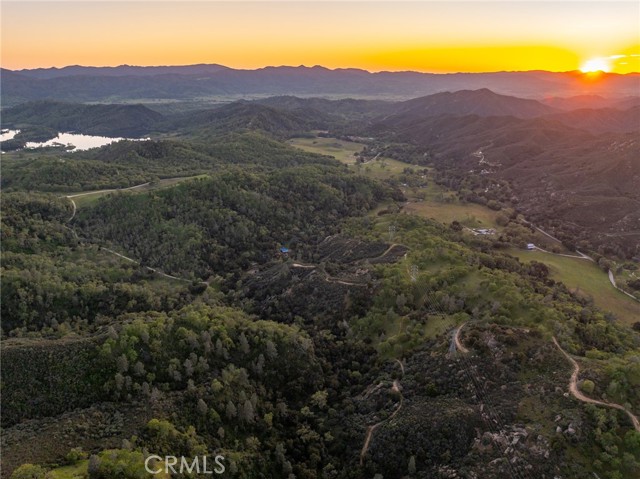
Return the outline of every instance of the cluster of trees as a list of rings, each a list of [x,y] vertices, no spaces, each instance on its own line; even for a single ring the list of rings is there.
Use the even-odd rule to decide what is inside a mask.
[[[230,132],[213,138],[205,137],[198,140],[177,139],[173,140],[122,141],[95,149],[54,156],[47,152],[29,151],[16,153],[3,163],[2,187],[8,190],[25,190],[71,192],[109,188],[126,187],[162,178],[189,176],[217,171],[233,164],[242,165],[245,169],[262,171],[266,169],[311,165],[331,165],[338,171],[346,172],[346,168],[337,161],[324,156],[303,152],[269,138],[258,132],[234,133]]]
[[[306,244],[314,244],[328,235],[336,232],[340,219],[364,213],[388,195],[386,189],[370,180],[345,173],[338,167],[314,165],[294,168],[286,168],[259,174],[233,169],[194,182],[151,194],[113,195],[89,210],[80,212],[77,224],[92,241],[109,241],[144,263],[184,277],[205,278],[213,274],[234,278],[239,271],[247,268],[252,261],[263,262],[273,259],[279,245],[286,244],[292,248]]]
[[[3,165],[4,173],[2,180],[2,185],[7,191],[31,189],[39,191],[62,192],[75,192],[128,187],[154,180],[158,176],[150,175],[147,170],[126,164],[111,164],[83,159],[76,159],[75,155],[69,158],[47,157],[26,158],[18,161],[11,161]]]
[[[591,406],[587,408],[589,420],[593,423],[593,435],[591,439],[597,444],[599,450],[593,461],[593,465],[600,475],[608,479],[624,479],[628,477],[636,477],[640,471],[640,432],[629,430],[622,434],[618,432],[620,428],[618,416],[614,411]]]
[[[66,223],[71,215],[70,203],[65,199],[43,194],[16,193],[3,193],[2,242],[3,285],[1,295],[2,333],[15,336],[33,332],[62,336],[72,331],[78,332],[91,330],[90,326],[95,325],[125,312],[156,310],[170,310],[190,302],[196,293],[186,284],[169,286],[153,282],[153,275],[133,264],[111,257],[94,246],[82,244]]]
[[[117,371],[106,385],[116,398],[139,397],[155,403],[170,391],[182,391],[178,405],[178,425],[185,430],[193,428],[205,439],[209,451],[229,449],[242,454],[245,468],[258,468],[276,475],[292,467],[288,461],[264,461],[279,449],[276,444],[285,442],[295,462],[307,462],[306,467],[318,467],[325,453],[324,430],[318,426],[316,415],[326,404],[322,371],[311,339],[297,328],[266,321],[254,321],[237,310],[227,308],[191,307],[168,314],[129,315],[129,324],[116,333],[112,330],[109,338],[100,349],[103,360],[115,366]],[[168,449],[161,436],[177,434],[164,431],[170,426],[155,421],[146,433],[150,447]],[[279,448],[284,457],[284,444]],[[234,444],[244,444],[239,449]]]

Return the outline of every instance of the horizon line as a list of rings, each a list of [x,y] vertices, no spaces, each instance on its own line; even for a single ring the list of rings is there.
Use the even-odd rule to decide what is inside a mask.
[[[311,69],[318,68],[331,71],[345,71],[352,70],[364,72],[371,74],[384,73],[412,73],[436,75],[473,74],[504,73],[528,73],[539,72],[565,74],[575,74],[588,75],[599,74],[624,76],[640,74],[640,71],[622,73],[601,71],[585,73],[578,69],[574,70],[549,70],[541,69],[519,70],[468,71],[449,71],[445,72],[412,70],[408,69],[404,70],[368,70],[364,68],[356,67],[340,67],[332,68],[317,64],[310,66],[304,64],[296,65],[268,65],[252,68],[240,68],[232,67],[218,63],[169,64],[137,65],[124,63],[116,65],[91,65],[71,64],[60,67],[54,66],[43,66],[15,69],[5,67],[0,64],[0,69],[10,71],[16,73],[38,70],[63,70],[67,68],[119,68],[123,67],[142,68],[184,67],[207,66],[218,66],[226,69],[238,71],[255,71],[273,68],[302,68]]]

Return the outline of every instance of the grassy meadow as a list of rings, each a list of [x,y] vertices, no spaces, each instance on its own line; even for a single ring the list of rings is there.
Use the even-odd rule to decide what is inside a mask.
[[[640,303],[635,302],[616,289],[610,284],[607,274],[592,262],[580,259],[576,259],[554,255],[538,251],[528,251],[511,248],[508,252],[522,261],[527,262],[534,260],[545,264],[549,267],[552,278],[562,282],[572,290],[592,298],[596,306],[606,311],[612,311],[623,323],[630,324],[640,320]]]

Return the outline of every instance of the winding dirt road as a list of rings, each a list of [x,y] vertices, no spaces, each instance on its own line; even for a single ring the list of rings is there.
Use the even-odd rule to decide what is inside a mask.
[[[611,269],[609,269],[608,272],[609,281],[613,286],[615,288],[619,291],[632,299],[637,302],[640,302],[640,300],[631,294],[619,287],[616,282],[614,275]]]
[[[336,278],[328,274],[323,268],[316,265],[306,264],[298,262],[295,262],[290,265],[295,268],[312,269],[317,269],[322,272],[325,281],[349,286],[366,287],[367,284],[360,282],[349,281]],[[398,247],[402,247],[403,245],[395,243],[392,243],[382,254],[373,258],[365,258],[368,259],[379,259],[383,258],[391,252],[394,248]],[[327,239],[331,237],[327,237],[323,242],[327,240]]]
[[[577,383],[580,370],[578,362],[561,348],[555,337],[553,337],[553,341],[556,346],[561,352],[571,363],[574,369],[570,379],[569,388],[570,391],[573,396],[580,401],[593,404],[617,409],[626,413],[630,419],[636,431],[640,432],[640,422],[636,416],[620,404],[607,402],[593,399],[586,396],[579,390]]]
[[[377,427],[386,422],[391,420],[395,417],[402,407],[403,403],[403,396],[402,396],[400,383],[398,380],[394,380],[391,389],[395,392],[400,393],[400,400],[398,406],[392,414],[388,418],[368,427],[365,439],[360,455],[360,464],[363,465],[365,456],[367,452],[374,432]],[[402,372],[402,376],[404,376],[404,366],[400,360],[396,359],[396,361],[399,365]]]
[[[456,350],[460,351],[462,353],[467,353],[470,351],[461,343],[460,338],[460,332],[466,323],[464,323],[458,327],[455,331],[454,336],[453,334],[453,339]]]
[[[77,207],[75,202],[72,198],[67,196],[67,198],[71,201],[72,207],[72,213],[71,217],[67,220],[67,222],[71,222],[74,218],[76,214],[77,210]]]

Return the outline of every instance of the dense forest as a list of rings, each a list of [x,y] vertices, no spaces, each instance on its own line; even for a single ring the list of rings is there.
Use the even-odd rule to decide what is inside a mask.
[[[458,169],[440,167],[419,142],[379,135],[346,162],[291,147],[281,140],[302,131],[314,141],[322,121],[332,121],[346,135],[345,122],[353,119],[356,133],[387,103],[340,102],[334,115],[324,101],[306,102],[284,97],[249,107],[244,102],[211,114],[200,111],[181,129],[157,117],[158,137],[147,141],[123,141],[97,149],[76,152],[16,151],[3,155],[2,202],[2,478],[147,478],[143,465],[148,455],[223,456],[228,477],[305,479],[352,478],[578,478],[627,479],[640,475],[640,434],[631,419],[640,409],[640,330],[597,305],[593,298],[565,285],[540,261],[521,261],[515,256],[536,232],[512,201],[515,192],[509,179],[460,174]],[[495,216],[496,235],[476,235],[464,221],[445,221],[412,212],[408,194],[412,188],[423,193],[413,206],[429,205],[428,188],[437,188],[439,198]],[[562,240],[595,255],[606,266],[627,251],[594,251],[562,229]],[[576,390],[601,404],[582,402],[568,392],[574,361],[580,366]],[[305,108],[321,109],[318,121],[300,122]],[[69,111],[82,120],[84,109]],[[400,111],[416,114],[411,104]],[[382,153],[389,164],[374,161]],[[189,472],[174,477],[199,477]]]

